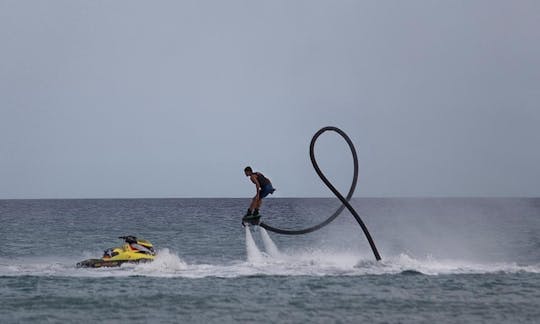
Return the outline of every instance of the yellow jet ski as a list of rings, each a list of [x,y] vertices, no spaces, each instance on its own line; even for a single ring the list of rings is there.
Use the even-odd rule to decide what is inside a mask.
[[[124,263],[133,263],[150,262],[155,259],[156,253],[152,244],[148,241],[129,235],[131,236],[121,236],[120,239],[124,240],[124,244],[120,247],[110,248],[104,251],[104,253],[101,259],[90,259],[79,262],[76,266],[79,268],[89,268],[112,267],[117,267]]]

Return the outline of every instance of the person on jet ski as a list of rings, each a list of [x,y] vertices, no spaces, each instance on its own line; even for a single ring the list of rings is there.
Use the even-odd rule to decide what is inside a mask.
[[[256,195],[254,196],[245,216],[259,216],[259,210],[262,203],[262,199],[271,194],[275,191],[270,180],[263,175],[262,173],[258,172],[254,172],[250,166],[247,166],[244,170],[245,175],[255,184],[256,188]]]
[[[139,244],[138,245],[138,241],[136,237],[130,235],[130,236],[123,237],[126,243],[128,243],[132,249],[140,251],[146,254],[152,254],[152,251],[149,249]]]
[[[109,248],[104,251],[103,257],[110,258],[118,254],[118,252],[114,252],[113,248]]]

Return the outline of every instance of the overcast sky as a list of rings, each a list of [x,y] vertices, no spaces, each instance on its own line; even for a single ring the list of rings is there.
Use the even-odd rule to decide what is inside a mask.
[[[540,196],[540,1],[348,1],[344,0],[200,1],[0,1],[0,198],[203,197],[249,197],[255,190],[242,173],[247,164],[271,177],[279,197],[331,196],[312,170],[307,151],[311,137],[321,126],[334,125],[347,132],[356,145],[360,161],[360,177],[356,196]],[[353,169],[349,150],[336,134],[322,137],[316,148],[321,165],[339,188],[347,189]]]

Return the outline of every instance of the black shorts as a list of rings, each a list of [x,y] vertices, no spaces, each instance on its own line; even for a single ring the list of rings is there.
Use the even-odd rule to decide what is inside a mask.
[[[275,190],[272,186],[271,184],[266,184],[268,185],[263,186],[260,191],[259,194],[259,198],[262,199],[269,195],[269,194],[273,194],[273,193]]]

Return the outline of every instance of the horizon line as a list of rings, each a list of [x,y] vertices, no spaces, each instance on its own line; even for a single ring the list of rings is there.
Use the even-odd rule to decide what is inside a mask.
[[[163,200],[186,199],[250,199],[253,197],[87,197],[83,198],[79,197],[57,198],[46,197],[44,198],[0,198],[0,201],[15,200],[144,200]],[[540,199],[540,196],[353,196],[352,199]],[[297,197],[272,197],[269,199],[339,199],[335,196],[299,196]]]

